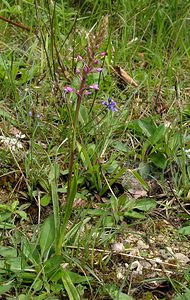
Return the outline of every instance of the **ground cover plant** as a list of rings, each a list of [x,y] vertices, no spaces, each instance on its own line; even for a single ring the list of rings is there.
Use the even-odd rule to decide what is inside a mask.
[[[168,299],[181,300],[190,298],[190,248],[189,244],[190,226],[190,173],[189,162],[190,138],[189,129],[190,107],[189,66],[190,54],[189,19],[190,5],[188,0],[155,1],[151,0],[79,1],[3,0],[0,5],[0,202],[0,299],[39,299]]]

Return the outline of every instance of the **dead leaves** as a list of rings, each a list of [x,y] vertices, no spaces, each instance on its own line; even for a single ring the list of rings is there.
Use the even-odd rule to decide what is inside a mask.
[[[125,84],[129,84],[135,87],[138,87],[138,85],[134,79],[124,70],[121,67],[117,66],[113,66],[115,67],[111,67],[113,71]]]
[[[13,151],[17,151],[24,148],[23,146],[22,139],[26,138],[25,137],[25,134],[21,134],[23,133],[18,129],[15,127],[11,127],[9,131],[9,132],[11,136],[6,136],[2,130],[2,135],[0,135],[0,145],[4,147],[5,149],[9,149]]]

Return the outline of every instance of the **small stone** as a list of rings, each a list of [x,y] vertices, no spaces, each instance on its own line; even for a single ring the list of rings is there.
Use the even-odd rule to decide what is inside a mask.
[[[118,253],[123,252],[125,249],[124,245],[122,244],[124,243],[114,243],[112,246],[112,250]]]
[[[183,264],[181,265],[186,265],[190,260],[188,257],[181,253],[175,253],[175,257],[178,262],[179,260],[179,263]]]

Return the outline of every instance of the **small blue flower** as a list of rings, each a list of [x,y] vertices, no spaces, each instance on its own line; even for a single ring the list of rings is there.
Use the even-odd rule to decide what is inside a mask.
[[[116,103],[114,100],[113,102],[111,98],[108,98],[108,99],[107,103],[106,101],[102,101],[102,105],[107,106],[108,109],[112,111],[117,111],[116,104]]]

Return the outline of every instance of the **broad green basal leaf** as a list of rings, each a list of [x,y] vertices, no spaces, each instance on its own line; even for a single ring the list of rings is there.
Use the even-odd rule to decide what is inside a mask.
[[[185,226],[179,229],[178,232],[181,234],[186,235],[190,235],[190,224],[189,226]]]
[[[48,252],[49,252],[54,242],[55,238],[55,228],[54,219],[54,215],[52,215],[47,218],[42,226],[40,234],[40,243],[41,255],[43,256]]]
[[[140,219],[144,219],[145,217],[146,216],[142,213],[141,213],[134,211],[128,211],[124,213],[124,216],[129,218]]]
[[[155,209],[157,204],[156,200],[151,198],[141,198],[143,199],[138,199],[135,204],[134,207],[135,208],[146,212],[152,209]]]

